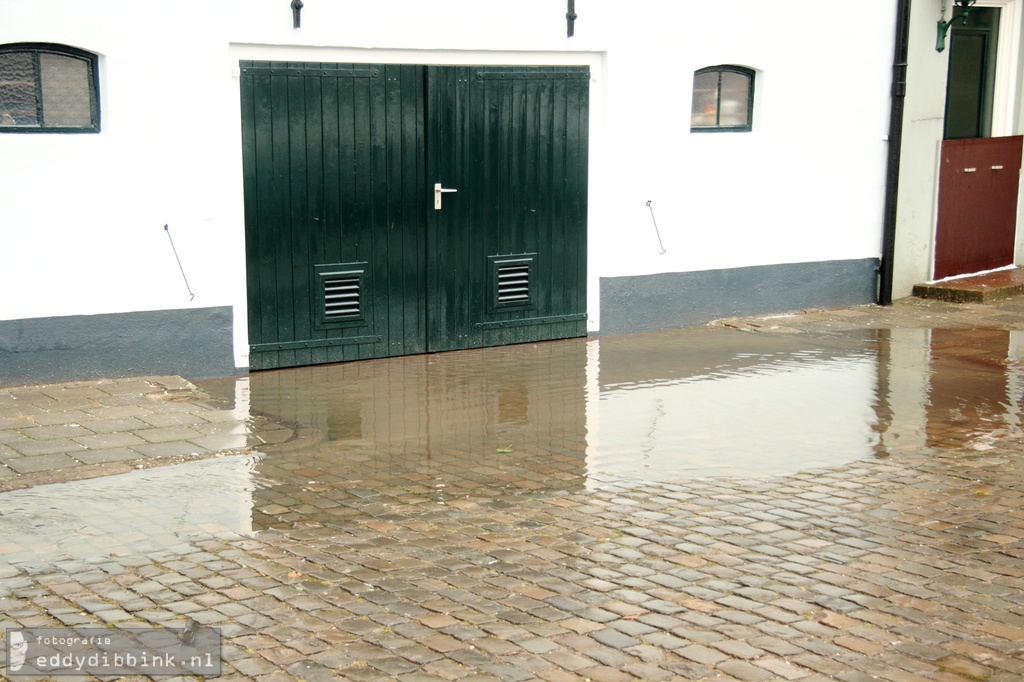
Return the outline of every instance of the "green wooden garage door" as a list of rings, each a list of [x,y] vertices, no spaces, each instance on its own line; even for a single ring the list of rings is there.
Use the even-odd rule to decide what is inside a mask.
[[[588,75],[587,67],[436,67],[364,64],[241,62],[241,86],[250,369],[313,364],[580,336],[585,334]]]

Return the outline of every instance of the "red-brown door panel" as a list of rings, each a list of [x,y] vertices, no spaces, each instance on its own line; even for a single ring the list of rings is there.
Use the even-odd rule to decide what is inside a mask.
[[[1012,264],[1014,252],[1019,175],[1021,167],[1022,136],[947,140],[942,143],[934,277],[938,279],[996,268]]]

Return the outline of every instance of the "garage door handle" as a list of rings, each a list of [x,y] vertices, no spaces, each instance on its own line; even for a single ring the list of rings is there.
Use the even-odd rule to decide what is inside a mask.
[[[442,206],[442,193],[453,193],[459,191],[456,189],[446,188],[442,187],[441,183],[435,183],[434,188],[434,206],[435,210],[441,210]]]

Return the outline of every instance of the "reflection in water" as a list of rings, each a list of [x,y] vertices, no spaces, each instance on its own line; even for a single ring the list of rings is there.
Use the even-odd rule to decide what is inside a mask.
[[[272,478],[288,477],[285,467],[300,467],[305,477],[319,480],[372,481],[419,487],[429,480],[430,486],[460,489],[574,487],[582,475],[586,428],[583,384],[586,368],[586,340],[567,341],[263,372],[248,376],[251,409],[256,413],[297,425],[297,439],[260,449],[273,456],[260,468]],[[214,392],[217,387],[211,382],[203,386]],[[226,386],[219,393],[231,395]]]
[[[874,456],[879,450],[878,347],[886,341],[874,332],[826,337],[724,333],[712,329],[688,330],[683,346],[680,331],[601,339],[598,408],[592,411],[588,472],[590,485],[597,486],[619,479],[666,481],[703,477],[764,477],[829,466]]]
[[[825,336],[754,334],[719,329],[701,328],[535,344],[258,373],[247,377],[253,413],[297,425],[299,437],[264,449],[270,456],[260,470],[277,481],[289,478],[288,469],[317,480],[382,482],[459,494],[595,487],[637,480],[667,481],[697,477],[778,475],[889,454],[892,448],[946,447],[972,440],[976,447],[995,430],[1017,427],[1019,408],[1018,333],[999,330],[877,330]],[[204,383],[205,388],[230,399],[234,380]]]
[[[978,438],[995,430],[1008,426],[1008,417],[1016,421],[1016,405],[1007,404],[1015,401],[1008,395],[1008,378],[1014,374],[1005,371],[1010,353],[1010,332],[998,330],[975,330],[965,331],[936,329],[932,330],[929,346],[933,362],[941,361],[949,370],[933,374],[930,378],[930,406],[927,430],[927,445],[934,447],[946,447],[968,441],[978,445]]]
[[[706,328],[552,342],[276,371],[198,382],[210,394],[253,416],[261,456],[227,458],[0,494],[0,556],[16,564],[38,553],[75,558],[97,553],[167,551],[191,531],[244,533],[270,527],[336,525],[356,515],[378,516],[462,504],[503,506],[538,493],[636,485],[643,480],[667,483],[699,477],[764,477],[835,465],[877,456],[915,456],[963,446],[983,451],[995,437],[1020,435],[1022,337],[1017,332],[902,329],[822,336],[759,334]]]
[[[854,353],[842,358],[826,357],[815,351],[759,356],[755,364],[664,380],[602,387],[597,424],[591,424],[591,446],[588,450],[588,474],[591,479],[637,478],[654,481],[713,476],[739,476],[756,477],[789,473],[802,469],[835,465],[873,455],[877,444],[875,404],[876,360],[872,354]]]
[[[243,533],[251,532],[253,473],[261,456],[249,455],[204,460],[88,480],[54,484],[3,493],[0,517],[0,554],[7,563],[19,563],[45,553],[52,559],[88,560],[96,556],[172,552],[192,534]]]

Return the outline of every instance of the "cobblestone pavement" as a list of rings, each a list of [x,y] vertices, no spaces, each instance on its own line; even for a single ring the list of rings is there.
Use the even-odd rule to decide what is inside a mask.
[[[925,439],[882,438],[873,456],[837,465],[756,478],[725,476],[644,482],[625,476],[588,480],[583,459],[587,446],[576,419],[589,408],[570,404],[573,420],[543,425],[553,437],[510,444],[455,432],[440,445],[413,440],[400,455],[397,440],[327,438],[336,422],[270,417],[268,409],[244,411],[184,385],[172,401],[167,383],[153,378],[147,387],[96,396],[96,384],[70,386],[79,394],[61,419],[54,388],[0,390],[0,422],[6,441],[9,491],[0,495],[0,628],[81,625],[181,628],[187,619],[219,629],[224,637],[222,679],[289,680],[846,680],[1024,680],[1024,436],[1014,408],[997,424],[959,404],[931,422]],[[118,416],[140,440],[109,447],[136,448],[117,464],[131,469],[148,460],[146,430],[238,422],[247,440],[234,457],[212,458],[217,446],[189,433],[172,442],[205,446],[167,453],[198,460],[119,476],[26,487],[41,480],[59,480],[61,468],[20,472],[10,463],[51,455],[10,446],[15,431],[56,428],[30,440],[81,443],[78,428],[98,436],[101,406],[118,402],[147,412]],[[715,325],[767,345],[774,338],[814,334],[824,339],[858,330],[896,327],[1023,328],[1019,299],[988,306],[909,302],[887,309],[867,308],[721,321]],[[980,352],[956,355],[961,379],[994,371],[1012,402],[1019,394],[1013,359]],[[243,498],[248,525],[233,525],[215,510],[216,497],[229,508]],[[80,478],[94,464],[74,455],[66,479]],[[133,493],[151,500],[139,507],[117,501]],[[176,406],[179,422],[161,416],[156,406]],[[885,417],[876,428],[892,432],[896,417]],[[20,400],[16,416],[2,400]],[[29,400],[45,403],[46,409],[26,409]]]
[[[252,435],[254,424],[251,416],[207,402],[192,384],[179,377],[135,377],[72,382],[62,384],[0,388],[0,491],[124,471],[247,448],[263,442]]]

